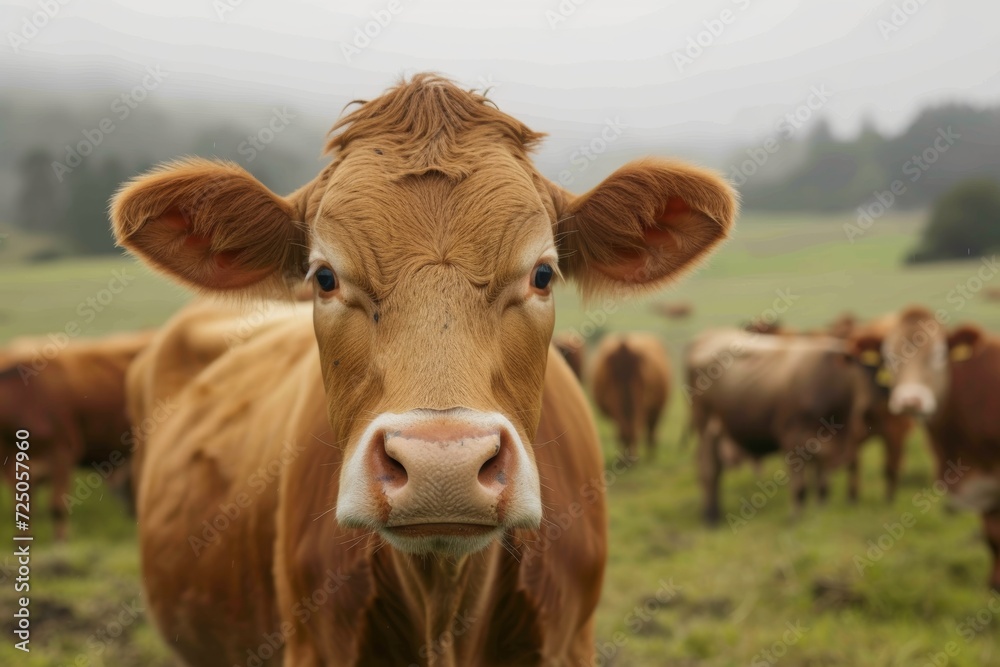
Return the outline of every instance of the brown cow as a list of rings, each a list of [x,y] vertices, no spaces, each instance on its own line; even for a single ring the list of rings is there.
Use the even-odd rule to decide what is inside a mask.
[[[857,354],[877,356],[889,389],[888,407],[894,414],[908,414],[925,419],[938,468],[938,478],[952,493],[956,505],[982,512],[985,536],[994,558],[989,584],[1000,589],[1000,431],[1000,340],[971,325],[959,326],[949,334],[939,318],[924,307],[912,307],[886,317],[856,333],[851,340]]]
[[[29,431],[31,478],[36,481],[44,471],[52,482],[51,508],[56,539],[66,539],[69,489],[74,469],[79,465],[92,466],[106,479],[115,478],[127,484],[126,463],[132,447],[126,415],[125,376],[129,364],[151,339],[153,331],[114,335],[90,340],[69,341],[58,350],[50,340],[22,339],[4,354],[4,366],[0,371],[0,458],[4,463],[4,475],[13,488],[18,478],[14,455],[15,433],[21,430]],[[54,354],[46,354],[49,349],[56,350]]]
[[[131,183],[115,198],[112,215],[119,242],[180,281],[213,291],[261,292],[306,278],[315,288],[312,318],[293,315],[220,356],[177,395],[178,412],[147,437],[138,502],[144,580],[152,614],[169,643],[193,666],[258,661],[290,665],[387,665],[586,664],[593,656],[593,613],[600,593],[606,550],[602,458],[586,402],[568,367],[549,345],[555,317],[550,281],[561,272],[588,293],[655,290],[723,240],[737,211],[730,185],[713,173],[657,159],[628,164],[584,196],[576,197],[542,178],[527,155],[541,137],[485,100],[440,78],[420,74],[341,119],[327,148],[334,158],[316,179],[288,197],[277,197],[237,165],[193,160],[168,165]]]
[[[886,482],[886,498],[890,503],[894,500],[905,448],[906,439],[913,426],[913,418],[904,414],[893,414],[888,407],[888,392],[884,384],[884,376],[877,361],[872,365],[870,354],[860,359],[862,367],[867,370],[871,386],[870,393],[871,401],[864,414],[869,437],[880,437],[883,441],[885,450],[884,475]],[[818,337],[831,337],[844,340],[849,338],[858,326],[856,317],[851,312],[843,312],[824,328],[805,331],[790,329],[777,324],[766,325],[758,321],[746,326],[747,331],[768,335]],[[848,497],[853,502],[858,501],[860,485],[860,447],[853,458],[847,463],[848,477]]]
[[[694,311],[694,306],[690,302],[684,301],[678,302],[669,302],[655,303],[650,306],[651,311],[668,319],[686,319],[692,315]]]
[[[599,410],[616,424],[620,443],[624,453],[631,461],[638,458],[637,441],[641,435],[645,435],[648,455],[651,459],[655,452],[657,426],[668,403],[671,373],[666,351],[658,339],[649,333],[633,332],[623,334],[609,334],[602,339],[593,357],[593,374],[591,380],[592,395]]]
[[[832,338],[763,336],[735,329],[703,331],[686,351],[687,390],[691,401],[692,422],[699,437],[698,466],[705,499],[705,520],[712,524],[720,520],[719,485],[722,470],[721,443],[728,439],[755,460],[774,453],[783,453],[789,469],[795,511],[800,510],[807,496],[805,470],[812,469],[816,476],[819,499],[824,500],[828,491],[827,472],[850,459],[853,450],[866,435],[862,417],[869,398],[867,381],[862,371],[849,355],[843,342]]]

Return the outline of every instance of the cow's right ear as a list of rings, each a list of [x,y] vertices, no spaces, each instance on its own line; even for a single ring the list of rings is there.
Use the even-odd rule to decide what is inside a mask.
[[[192,158],[164,165],[125,184],[111,202],[111,217],[117,243],[138,255],[151,265],[194,287],[212,290],[232,290],[284,286],[290,277],[301,274],[307,250],[307,233],[294,199],[278,197],[242,168],[233,163]]]
[[[978,326],[971,324],[963,324],[958,326],[948,335],[947,340],[949,351],[949,356],[952,361],[964,361],[972,357],[978,344],[980,343],[983,337],[983,332]]]

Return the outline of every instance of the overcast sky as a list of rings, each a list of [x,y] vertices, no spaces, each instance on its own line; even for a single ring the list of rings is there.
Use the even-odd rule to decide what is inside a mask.
[[[0,2],[0,84],[9,90],[49,89],[71,98],[76,91],[137,82],[148,65],[167,71],[169,83],[156,93],[167,98],[275,99],[337,117],[343,100],[371,97],[406,73],[434,69],[471,87],[492,86],[499,107],[540,129],[556,134],[561,124],[601,126],[611,114],[647,137],[675,137],[679,131],[689,141],[762,136],[817,89],[830,93],[820,109],[840,134],[854,132],[865,115],[886,133],[900,132],[922,105],[954,100],[994,105],[1000,98],[1000,4],[992,0],[851,0],[834,2],[783,0],[690,0],[686,1],[530,0],[479,2],[452,0],[372,0],[361,2],[246,0],[68,0],[36,35],[23,22],[59,0]],[[370,44],[355,37],[369,22]],[[388,25],[374,24],[373,12]]]

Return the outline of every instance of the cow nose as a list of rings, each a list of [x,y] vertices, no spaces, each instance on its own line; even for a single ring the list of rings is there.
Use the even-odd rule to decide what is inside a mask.
[[[456,556],[479,551],[506,530],[522,528],[537,530],[542,518],[541,489],[538,470],[531,449],[508,418],[497,412],[483,412],[462,407],[445,410],[417,409],[399,413],[381,413],[372,421],[350,449],[339,475],[336,520],[345,528],[373,530],[395,548],[408,553],[448,553]]]
[[[890,411],[896,414],[908,414],[922,416],[928,416],[936,410],[936,399],[930,388],[924,385],[915,383],[905,383],[897,386],[892,392],[889,403]]]
[[[504,495],[516,465],[513,438],[501,426],[486,427],[445,417],[421,420],[410,426],[375,433],[371,442],[373,474],[390,506],[387,527],[426,524],[472,524],[495,526],[502,521]]]

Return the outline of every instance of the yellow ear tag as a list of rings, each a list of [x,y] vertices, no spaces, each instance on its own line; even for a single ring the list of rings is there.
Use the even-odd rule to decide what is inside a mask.
[[[879,352],[874,350],[866,350],[861,353],[859,358],[862,364],[870,366],[876,366],[880,364],[881,360],[881,356]]]
[[[972,346],[968,344],[960,344],[950,350],[950,357],[952,361],[963,361],[969,359],[972,355]]]
[[[875,380],[878,385],[884,387],[888,387],[892,386],[892,381],[893,379],[892,374],[887,367],[881,367],[876,374]]]

